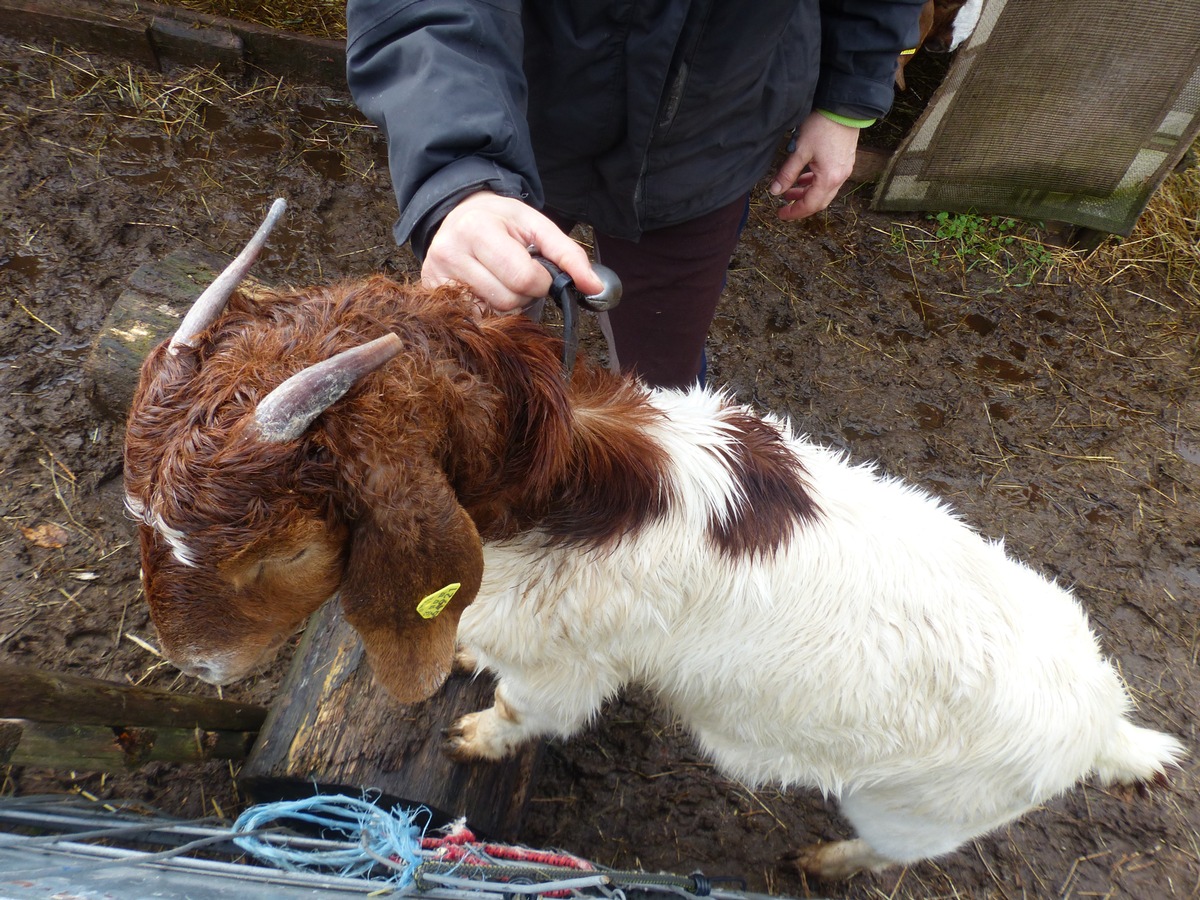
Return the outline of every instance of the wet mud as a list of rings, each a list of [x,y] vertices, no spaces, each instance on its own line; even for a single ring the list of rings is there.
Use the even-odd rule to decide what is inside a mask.
[[[1031,274],[979,258],[932,260],[918,241],[929,221],[872,212],[862,187],[808,223],[782,225],[765,195],[757,196],[711,340],[710,377],[740,398],[794,418],[798,429],[937,492],[973,525],[1046,574],[1073,588],[1136,698],[1139,722],[1178,734],[1193,748],[1196,739],[1200,509],[1200,396],[1196,375],[1200,299],[1169,285],[1155,267],[1100,269],[1069,262]],[[0,661],[205,694],[214,689],[183,678],[152,655],[154,634],[139,595],[135,538],[121,505],[121,424],[97,413],[82,366],[90,344],[134,268],[184,247],[234,252],[276,195],[288,196],[292,210],[256,271],[266,280],[296,284],[378,272],[413,274],[414,262],[389,236],[395,213],[381,140],[356,118],[345,94],[268,82],[236,87],[182,72],[148,85],[122,62],[0,41],[0,468]],[[1200,801],[1190,760],[1165,793],[1133,800],[1087,785],[944,859],[836,884],[807,884],[785,861],[789,850],[848,833],[832,805],[814,794],[749,788],[719,776],[651,700],[633,690],[581,736],[549,745],[522,836],[528,844],[561,846],[607,865],[744,877],[750,889],[802,897],[1195,897],[1200,886]],[[154,766],[119,776],[15,768],[5,771],[6,792],[85,790],[96,796],[133,798],[185,817],[236,811],[240,801],[229,765]],[[267,705],[288,660],[224,693]]]

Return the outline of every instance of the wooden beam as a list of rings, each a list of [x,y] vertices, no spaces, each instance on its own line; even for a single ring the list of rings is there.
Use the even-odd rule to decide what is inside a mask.
[[[426,805],[448,819],[464,815],[475,830],[496,839],[515,839],[540,755],[540,746],[531,746],[503,763],[466,765],[453,762],[441,752],[442,733],[458,716],[491,706],[491,679],[452,676],[443,691],[425,703],[404,706],[393,701],[373,679],[357,634],[345,623],[336,604],[329,604],[311,618],[294,663],[239,779],[251,797],[266,799],[281,787],[298,786],[303,794],[312,795],[313,784],[370,787],[412,806]]]
[[[63,770],[125,771],[153,761],[195,763],[216,759],[243,760],[247,754],[255,736],[252,732],[211,731],[181,728],[126,728],[41,722],[21,719],[0,719],[0,764],[30,765]]]
[[[314,37],[163,4],[123,0],[0,0],[0,33],[19,40],[35,40],[64,44],[81,50],[118,55],[152,69],[194,65],[209,67],[220,65],[223,76],[234,78],[258,73],[345,89],[345,64],[344,41]]]
[[[848,181],[855,184],[875,182],[880,178],[890,158],[890,152],[870,147],[859,147],[856,153],[854,168]]]
[[[83,725],[139,727],[171,727],[189,730],[256,732],[267,717],[266,709],[254,705],[158,690],[10,665],[0,665],[0,718],[32,719],[42,722]]]

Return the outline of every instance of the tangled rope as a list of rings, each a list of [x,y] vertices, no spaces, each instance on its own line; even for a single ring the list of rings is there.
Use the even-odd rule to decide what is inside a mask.
[[[655,889],[688,897],[714,896],[713,882],[738,879],[709,879],[699,872],[683,876],[602,869],[582,858],[567,853],[480,841],[461,819],[436,834],[427,834],[432,814],[427,808],[382,810],[366,799],[320,794],[300,800],[262,804],[246,810],[231,827],[237,847],[265,862],[288,871],[328,870],[347,877],[381,879],[403,894],[407,889],[435,896],[504,898],[525,897],[561,898],[585,895],[608,897],[623,896],[623,888]],[[290,824],[305,830],[320,829],[320,839],[302,838]]]
[[[429,810],[422,808],[411,811],[395,808],[387,812],[367,800],[340,795],[318,795],[300,800],[266,803],[249,808],[239,816],[232,827],[236,845],[257,858],[288,871],[319,869],[331,870],[344,877],[365,877],[374,873],[381,864],[391,872],[387,880],[402,888],[410,884],[421,861],[420,842],[430,818]],[[324,848],[300,848],[271,838],[272,834],[289,824],[320,828],[324,837],[332,832],[342,836],[348,846]],[[426,821],[419,827],[416,820],[423,814]]]

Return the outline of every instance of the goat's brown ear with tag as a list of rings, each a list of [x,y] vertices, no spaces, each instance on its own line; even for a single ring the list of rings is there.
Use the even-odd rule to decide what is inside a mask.
[[[475,598],[483,573],[482,545],[473,521],[458,503],[442,472],[426,472],[425,484],[407,493],[409,502],[373,509],[354,531],[340,595],[345,617],[361,636],[375,678],[400,703],[414,703],[430,697],[442,686],[452,667],[458,622],[464,608]]]

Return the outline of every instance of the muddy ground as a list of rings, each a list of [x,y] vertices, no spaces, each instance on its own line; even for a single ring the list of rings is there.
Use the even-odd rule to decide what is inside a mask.
[[[1196,375],[1200,298],[1166,283],[1156,267],[1065,261],[1030,278],[1027,265],[991,265],[976,249],[964,263],[919,243],[930,221],[871,212],[862,189],[809,223],[781,226],[766,199],[757,199],[712,338],[711,378],[746,400],[793,417],[803,431],[935,490],[987,535],[1005,537],[1011,552],[1074,589],[1137,699],[1139,721],[1196,740],[1200,502],[1200,395]],[[389,237],[394,208],[379,136],[356,121],[345,94],[268,82],[233,87],[194,72],[149,78],[120,62],[0,41],[0,505],[0,660],[208,695],[214,689],[178,676],[143,647],[155,639],[139,594],[133,528],[121,509],[121,424],[97,414],[81,367],[91,342],[134,268],[182,247],[234,252],[276,194],[290,197],[292,211],[257,270],[264,279],[300,283],[377,271],[411,273],[414,263]],[[879,897],[1192,897],[1200,893],[1200,799],[1191,762],[1166,794],[1133,802],[1087,785],[943,860],[838,884],[808,885],[780,859],[797,845],[846,835],[846,826],[820,796],[751,789],[719,777],[647,698],[634,693],[611,706],[603,725],[548,749],[522,836],[529,844],[561,846],[606,864],[745,876],[751,889],[796,896]],[[184,816],[236,811],[240,802],[229,765],[154,766],[128,776],[12,769],[5,772],[5,792],[83,789],[99,797],[132,797]],[[227,695],[269,704],[284,666],[282,661],[261,676],[225,690]]]

